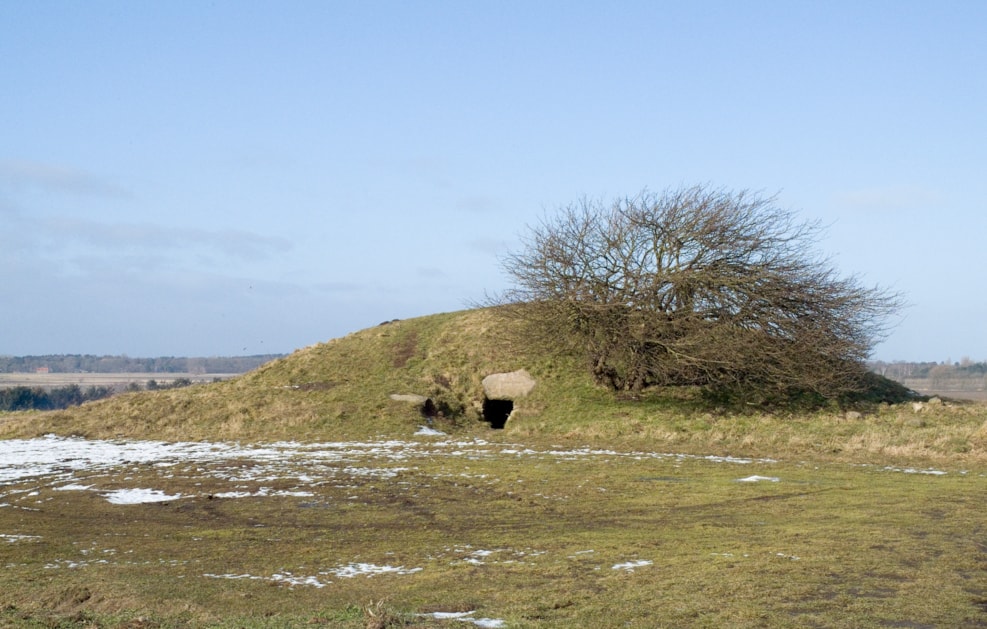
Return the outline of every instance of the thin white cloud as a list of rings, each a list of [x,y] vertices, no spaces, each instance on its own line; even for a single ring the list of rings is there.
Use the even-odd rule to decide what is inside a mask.
[[[489,238],[474,238],[468,242],[469,248],[475,251],[486,254],[495,255],[499,255],[504,253],[509,249],[510,245],[506,240]]]
[[[908,210],[929,209],[941,204],[942,200],[940,195],[932,190],[916,186],[901,185],[897,186],[873,187],[847,191],[837,195],[836,199],[840,204],[849,206],[855,209],[865,211],[890,212]]]
[[[13,255],[20,251],[34,248],[34,238],[36,234],[35,225],[10,205],[0,201],[0,254]]]
[[[171,260],[164,256],[152,254],[130,253],[111,256],[87,254],[74,255],[64,260],[64,270],[71,275],[77,275],[102,278],[119,283],[122,277],[139,275],[145,283],[152,273],[169,266]]]
[[[460,198],[455,203],[455,208],[460,211],[477,214],[489,214],[497,211],[501,205],[498,200],[492,197],[483,195],[474,195]]]
[[[110,198],[130,198],[132,195],[130,191],[98,175],[79,169],[60,165],[22,160],[0,160],[0,185],[14,189],[27,188],[35,188],[62,193]]]
[[[354,282],[340,281],[328,281],[316,283],[312,286],[313,289],[322,292],[332,294],[350,294],[360,292],[367,288],[366,285]]]
[[[416,270],[417,275],[422,278],[429,279],[445,278],[448,274],[443,269],[436,267],[418,267]]]
[[[241,230],[207,230],[166,226],[149,223],[112,223],[76,218],[56,217],[36,221],[41,235],[55,244],[79,244],[95,248],[108,254],[138,250],[143,251],[179,251],[185,254],[192,252],[214,252],[226,257],[242,260],[257,261],[292,249],[292,243],[288,239],[265,236]]]
[[[432,156],[419,155],[419,156],[410,157],[401,163],[400,168],[408,175],[418,181],[432,188],[442,190],[448,190],[454,187],[454,179],[451,175],[445,159]]]

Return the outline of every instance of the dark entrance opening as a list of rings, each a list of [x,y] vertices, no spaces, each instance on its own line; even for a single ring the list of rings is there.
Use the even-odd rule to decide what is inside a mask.
[[[485,420],[488,421],[493,429],[503,429],[509,416],[513,410],[513,401],[509,400],[497,400],[485,399],[483,405],[483,415]]]
[[[421,407],[420,411],[422,416],[430,420],[435,418],[438,414],[438,410],[435,404],[432,400],[433,399],[427,398]]]

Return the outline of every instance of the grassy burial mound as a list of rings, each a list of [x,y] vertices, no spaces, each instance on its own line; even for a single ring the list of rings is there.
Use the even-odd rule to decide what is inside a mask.
[[[98,404],[89,404],[58,413],[8,414],[0,426],[2,436],[32,436],[49,432],[97,437],[135,437],[171,440],[180,439],[344,439],[407,434],[424,424],[450,431],[490,428],[484,420],[484,378],[493,374],[526,368],[545,381],[532,394],[529,408],[538,408],[541,390],[592,388],[564,356],[535,356],[510,343],[491,310],[475,310],[390,322],[300,350],[236,379],[177,390],[124,394]]]
[[[866,396],[852,406],[832,404],[811,410],[741,404],[730,406],[694,387],[658,387],[636,392],[613,391],[596,385],[582,358],[546,345],[524,343],[512,320],[501,317],[496,309],[477,309],[385,323],[329,342],[307,347],[236,379],[175,390],[131,393],[60,412],[7,414],[0,419],[0,437],[30,437],[49,433],[97,438],[136,438],[170,440],[320,441],[409,436],[422,426],[454,435],[500,435],[509,439],[546,439],[624,445],[643,443],[686,452],[764,456],[795,455],[861,461],[987,460],[987,426],[983,405],[910,400],[907,390],[875,375]],[[516,395],[498,393],[489,376],[519,372],[534,385]]]

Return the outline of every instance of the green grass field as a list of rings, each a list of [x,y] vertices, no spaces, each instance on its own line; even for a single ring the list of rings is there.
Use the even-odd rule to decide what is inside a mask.
[[[987,406],[978,403],[910,404],[796,414],[702,408],[689,392],[657,391],[632,399],[597,389],[566,358],[528,355],[499,338],[482,312],[431,317],[377,328],[305,350],[233,381],[151,393],[128,394],[65,412],[13,414],[0,419],[0,513],[0,626],[37,627],[969,627],[987,626]],[[476,413],[479,380],[484,373],[526,367],[539,382],[530,396],[518,402],[505,430],[491,430]],[[122,448],[136,439],[220,443],[223,454],[125,456],[90,466],[74,447]],[[389,393],[422,393],[458,411],[434,422],[447,436],[415,435],[423,418],[407,405],[388,400]],[[80,436],[74,440],[42,440],[62,457],[28,477],[24,466],[43,462],[43,455],[3,468],[15,450],[47,433]],[[115,504],[109,499],[139,490],[160,492],[158,502]]]
[[[589,451],[543,445],[417,437],[407,446],[381,446],[402,456],[390,459],[361,446],[337,462],[301,454],[278,459],[276,466],[248,454],[212,462],[121,464],[106,470],[76,472],[67,491],[64,472],[5,485],[0,518],[3,569],[0,622],[14,626],[277,627],[294,626],[373,627],[372,602],[387,615],[387,626],[463,626],[423,614],[474,611],[473,617],[501,620],[506,627],[724,627],[966,627],[987,625],[987,545],[985,541],[987,486],[982,469],[900,470],[881,466],[789,460],[751,461],[662,456],[644,451]],[[152,488],[178,498],[156,503],[112,504],[105,497],[122,488]]]

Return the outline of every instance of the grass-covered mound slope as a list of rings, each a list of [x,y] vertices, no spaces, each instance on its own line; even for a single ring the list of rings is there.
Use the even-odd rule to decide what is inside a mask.
[[[477,435],[515,440],[548,439],[573,443],[607,444],[700,453],[763,456],[804,456],[874,461],[987,460],[987,406],[976,404],[878,404],[876,400],[902,398],[902,388],[875,375],[872,398],[853,412],[835,406],[811,412],[726,408],[691,389],[652,390],[632,395],[612,392],[596,386],[581,359],[548,349],[526,347],[493,310],[479,309],[390,322],[300,350],[234,380],[174,390],[132,393],[58,412],[0,415],[0,438],[27,437],[50,433],[101,438],[136,438],[174,440],[349,440],[408,437],[429,420],[438,430],[462,436]],[[513,413],[502,432],[492,430],[483,415],[483,377],[524,368],[538,381],[531,394],[515,401]],[[413,394],[430,397],[439,415],[426,421],[417,405],[390,399],[391,394]]]
[[[455,431],[485,428],[481,420],[482,378],[491,373],[527,368],[540,382],[529,399],[529,408],[544,407],[543,393],[565,389],[575,397],[593,394],[593,388],[571,362],[559,357],[530,355],[509,342],[492,311],[482,309],[386,323],[301,350],[230,381],[164,391],[131,393],[61,412],[12,414],[0,421],[0,436],[29,436],[49,432],[100,437],[132,437],[170,439],[232,439],[255,440],[296,439],[355,439],[383,436],[405,436],[427,421],[416,405],[390,399],[391,394],[414,394],[430,397],[441,415],[433,419],[436,429]]]

